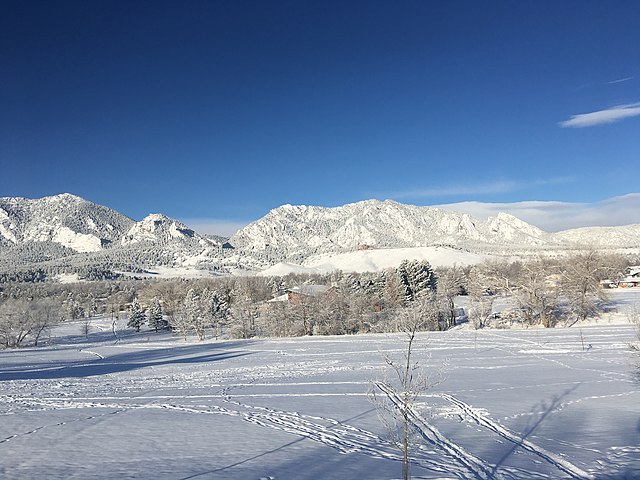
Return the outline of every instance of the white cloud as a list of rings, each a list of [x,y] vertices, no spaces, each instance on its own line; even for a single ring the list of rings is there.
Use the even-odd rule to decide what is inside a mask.
[[[640,115],[640,103],[635,103],[631,104],[621,105],[607,109],[584,114],[573,115],[570,119],[560,122],[559,125],[564,128],[580,128],[616,122],[624,119]]]
[[[237,221],[220,219],[204,218],[193,218],[189,219],[181,219],[182,222],[198,233],[203,234],[212,234],[229,237],[249,223],[249,221]]]
[[[467,213],[478,218],[486,218],[501,212],[509,213],[544,230],[552,232],[568,229],[589,226],[614,226],[632,224],[640,224],[640,193],[631,193],[626,195],[614,197],[599,202],[589,203],[580,203],[549,201],[528,201],[509,203],[464,202],[435,206],[455,211]]]
[[[632,76],[629,76],[631,77],[626,77],[618,79],[617,79],[607,82],[607,84],[615,84],[624,82],[632,80],[636,77]]]
[[[393,198],[421,198],[464,195],[476,195],[483,194],[504,193],[511,192],[517,189],[517,183],[512,181],[507,180],[505,181],[498,181],[489,183],[472,185],[455,185],[433,188],[418,189],[395,193],[390,195]]]
[[[538,179],[525,182],[510,180],[500,180],[492,182],[461,185],[459,184],[433,188],[416,189],[399,192],[395,192],[389,193],[383,196],[395,199],[414,198],[432,198],[450,196],[462,196],[491,194],[508,193],[526,189],[532,187],[537,187],[547,185],[556,185],[574,182],[576,178],[570,177],[554,177],[547,179]]]

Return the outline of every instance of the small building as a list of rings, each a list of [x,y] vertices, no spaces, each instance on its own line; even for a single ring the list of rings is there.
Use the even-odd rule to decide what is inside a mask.
[[[285,290],[285,293],[266,302],[269,303],[285,302],[294,305],[302,303],[307,298],[317,297],[329,292],[333,289],[335,292],[335,287],[330,287],[325,285],[305,284]]]
[[[640,266],[629,266],[625,271],[625,275],[621,278],[618,279],[617,283],[619,288],[627,288],[640,287]]]

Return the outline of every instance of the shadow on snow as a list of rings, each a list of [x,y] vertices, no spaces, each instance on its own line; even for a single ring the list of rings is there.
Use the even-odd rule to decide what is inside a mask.
[[[135,370],[148,367],[155,367],[165,365],[172,365],[206,363],[218,361],[247,355],[251,353],[243,350],[215,351],[224,348],[231,348],[238,344],[235,342],[224,342],[216,345],[209,344],[167,348],[147,349],[88,360],[81,360],[66,362],[50,362],[35,364],[12,365],[10,369],[0,370],[0,381],[17,380],[52,379],[75,377],[90,377]],[[82,353],[92,355],[91,351],[86,350]],[[241,344],[246,346],[246,341]]]

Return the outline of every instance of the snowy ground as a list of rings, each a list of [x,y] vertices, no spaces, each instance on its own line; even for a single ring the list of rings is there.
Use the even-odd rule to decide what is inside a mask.
[[[56,330],[52,345],[0,352],[0,479],[62,478],[247,479],[389,479],[401,477],[400,452],[387,440],[386,433],[367,395],[371,382],[381,377],[384,354],[400,357],[404,343],[400,335],[369,335],[240,341],[183,342],[166,334],[119,332],[120,340],[115,339],[108,319],[94,320],[88,339],[80,335],[81,323],[69,323]],[[415,478],[469,478],[536,479],[575,478],[640,478],[640,358],[628,348],[635,335],[632,325],[603,324],[577,328],[475,331],[462,329],[421,335],[417,357],[429,372],[442,372],[444,380],[423,395],[410,417],[422,436],[412,469]],[[621,309],[628,309],[636,297],[620,294]],[[583,352],[581,334],[587,347]]]

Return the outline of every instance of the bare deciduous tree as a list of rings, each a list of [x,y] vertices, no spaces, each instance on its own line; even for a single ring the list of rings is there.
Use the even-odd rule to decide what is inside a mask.
[[[456,310],[454,301],[456,297],[464,292],[467,280],[463,271],[460,267],[454,266],[450,268],[444,268],[437,270],[437,297],[439,301],[442,321],[442,328],[446,330],[455,326]]]
[[[415,357],[417,333],[423,330],[432,330],[438,316],[433,297],[419,300],[410,307],[399,311],[396,324],[399,330],[405,334],[405,342],[402,358],[397,358],[387,355],[384,359],[388,369],[383,379],[375,382],[370,391],[370,398],[378,410],[380,418],[389,431],[393,441],[402,449],[403,459],[403,480],[410,479],[410,451],[413,445],[412,434],[415,426],[411,420],[418,397],[428,389],[437,383],[437,375],[428,375],[423,367]]]
[[[605,257],[595,250],[589,250],[577,254],[567,259],[562,267],[562,280],[561,284],[563,295],[567,298],[570,310],[575,316],[572,324],[585,319],[598,312],[602,303],[608,300],[604,291],[600,286],[600,281],[606,278],[611,272],[610,268]]]

